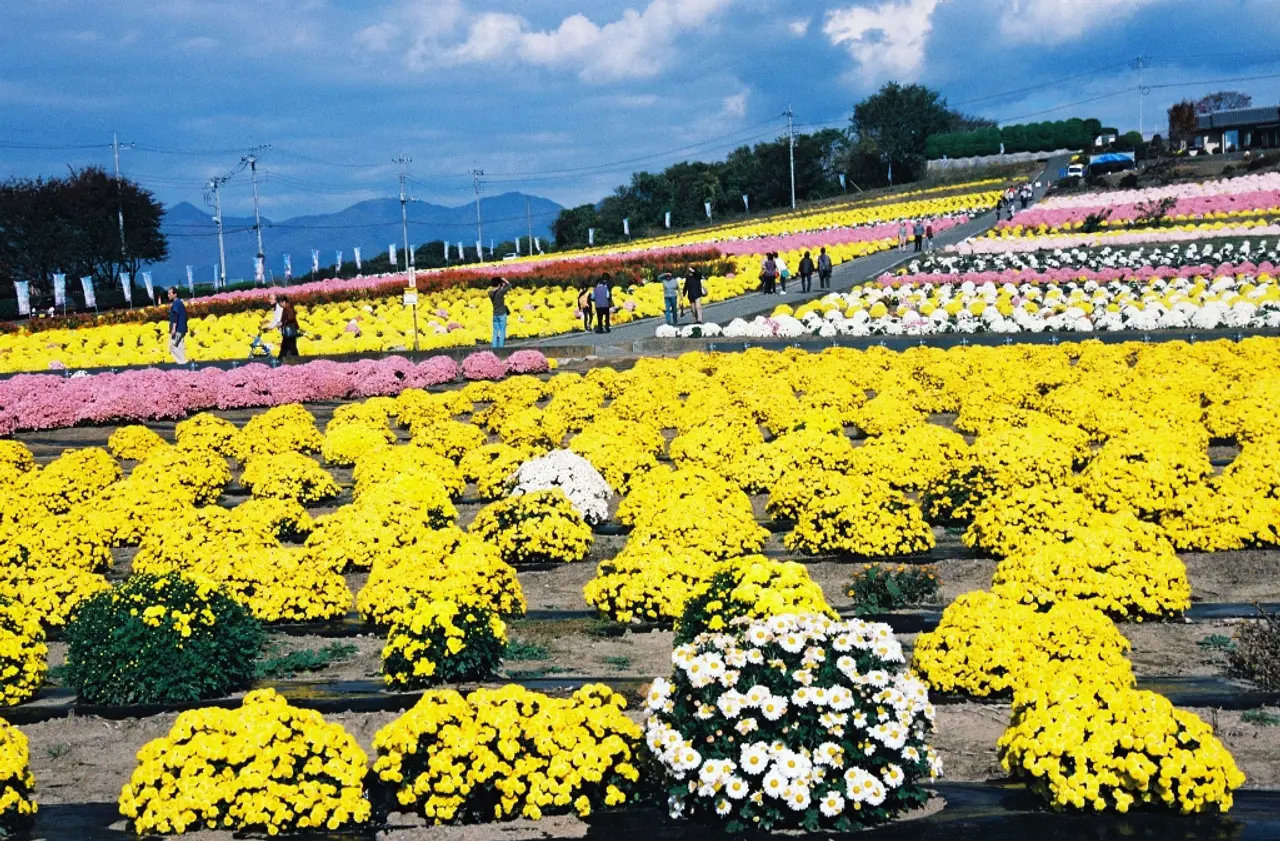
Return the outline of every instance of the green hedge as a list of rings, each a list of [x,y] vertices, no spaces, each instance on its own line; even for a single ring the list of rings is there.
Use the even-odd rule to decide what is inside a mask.
[[[929,159],[974,157],[999,154],[1003,143],[1005,153],[1031,152],[1036,153],[1064,149],[1084,149],[1089,147],[1101,132],[1102,126],[1099,120],[1073,118],[1061,121],[1011,125],[1000,128],[988,128],[970,132],[931,135],[926,142],[926,154]]]

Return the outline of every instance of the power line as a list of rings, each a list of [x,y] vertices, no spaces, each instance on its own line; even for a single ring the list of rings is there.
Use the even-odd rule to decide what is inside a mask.
[[[1164,89],[1202,85],[1210,85],[1271,79],[1280,78],[1280,73],[1275,74],[1270,74],[1254,76],[1204,80],[1190,82],[1174,83],[1147,86],[1148,90]]]

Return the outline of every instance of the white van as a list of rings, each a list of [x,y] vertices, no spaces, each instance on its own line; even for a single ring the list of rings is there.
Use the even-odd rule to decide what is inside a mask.
[[[1067,177],[1076,177],[1083,178],[1085,175],[1085,166],[1081,163],[1072,163],[1067,168]]]

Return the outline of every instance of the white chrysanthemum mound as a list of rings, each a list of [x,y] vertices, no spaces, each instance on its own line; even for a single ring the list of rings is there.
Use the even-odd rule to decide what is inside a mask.
[[[512,477],[510,495],[516,496],[528,493],[559,488],[566,494],[576,511],[590,524],[598,524],[608,519],[608,503],[614,492],[598,470],[586,459],[568,450],[555,450],[546,455],[523,463]]]
[[[760,620],[735,620],[728,633],[705,633],[673,652],[674,679],[654,681],[648,700],[647,743],[667,774],[671,815],[723,821],[730,831],[793,829],[847,831],[887,821],[928,800],[920,782],[940,775],[941,764],[925,739],[933,730],[933,709],[924,683],[905,669],[902,649],[887,625],[859,621],[838,622],[819,615],[789,615]]]

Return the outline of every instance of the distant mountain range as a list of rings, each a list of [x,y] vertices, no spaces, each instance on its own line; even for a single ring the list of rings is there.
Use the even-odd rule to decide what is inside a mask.
[[[321,267],[333,266],[338,249],[342,251],[344,262],[352,263],[356,246],[361,248],[363,260],[386,252],[391,242],[402,248],[403,240],[399,199],[376,199],[359,203],[333,214],[298,217],[278,222],[262,218],[263,242],[268,275],[283,276],[285,254],[291,255],[295,277],[311,271],[311,250],[319,249]],[[157,285],[185,284],[187,264],[192,266],[197,283],[212,280],[219,252],[213,215],[185,202],[166,209],[162,229],[168,239],[170,258],[165,262],[149,266]],[[514,192],[480,199],[485,246],[528,236],[530,215],[534,237],[550,240],[551,226],[563,206],[547,199]],[[418,246],[441,239],[474,250],[476,239],[476,211],[474,203],[452,208],[414,200],[408,207],[410,243]],[[253,217],[223,217],[228,281],[252,278],[257,248]]]

